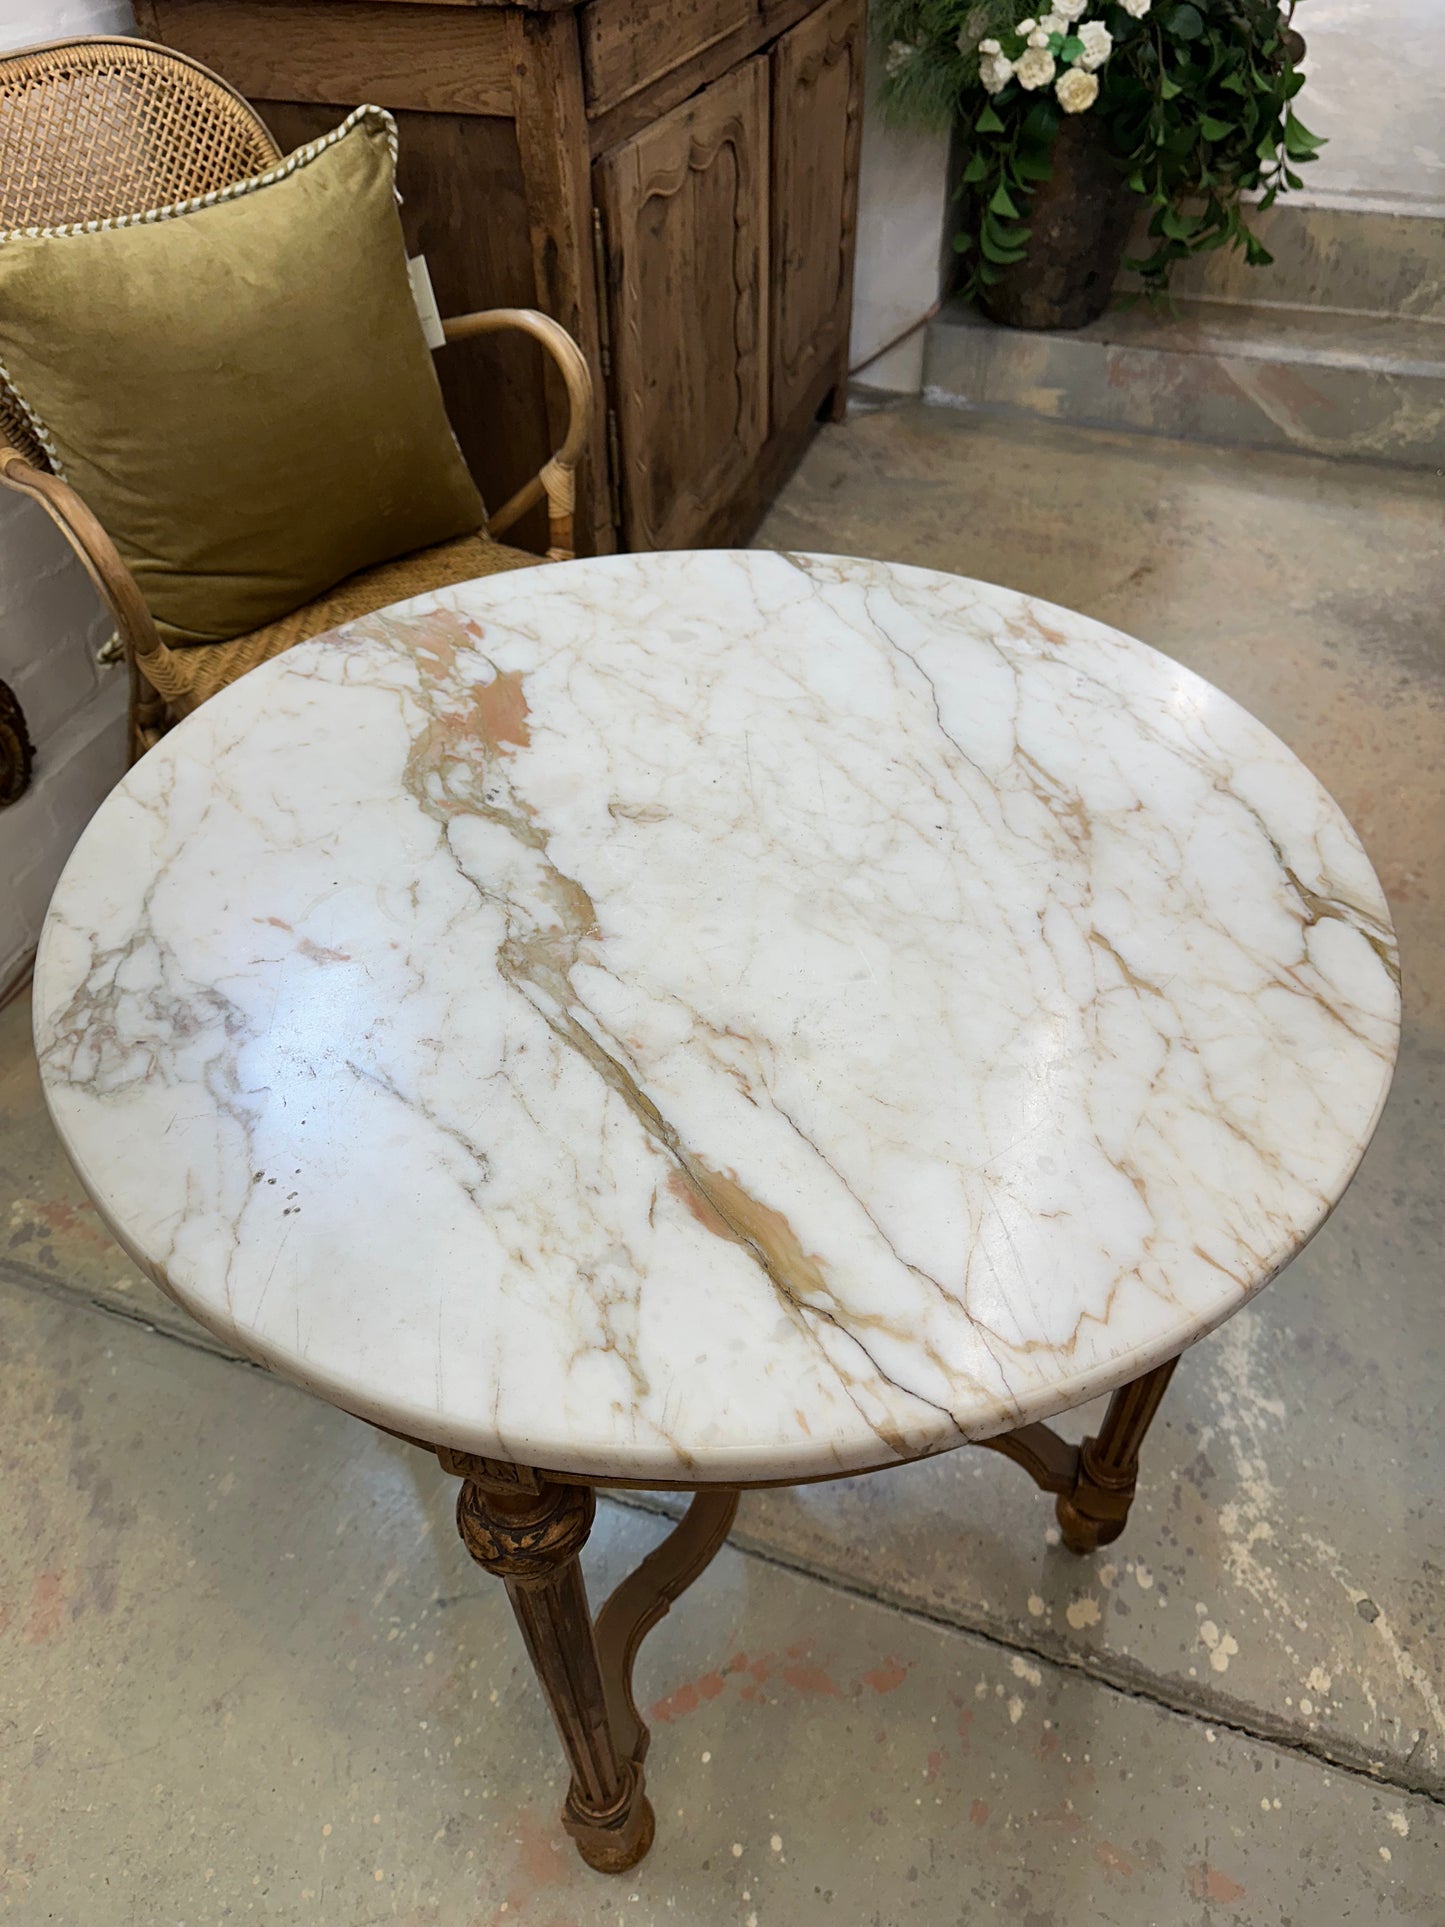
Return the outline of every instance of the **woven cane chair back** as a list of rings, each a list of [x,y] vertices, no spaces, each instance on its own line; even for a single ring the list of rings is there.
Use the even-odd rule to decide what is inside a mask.
[[[250,106],[220,78],[191,60],[149,43],[119,37],[55,43],[0,59],[0,231],[77,224],[186,201],[262,171],[280,156],[274,140]],[[0,435],[40,469],[50,466],[8,388],[0,379]]]

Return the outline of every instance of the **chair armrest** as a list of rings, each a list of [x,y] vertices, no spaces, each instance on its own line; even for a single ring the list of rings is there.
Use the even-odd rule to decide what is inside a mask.
[[[591,426],[594,392],[591,373],[579,345],[559,323],[538,311],[526,309],[496,309],[448,319],[442,326],[447,343],[514,328],[532,335],[548,351],[562,374],[571,408],[565,439],[541,470],[488,519],[491,532],[500,534],[546,494],[549,518],[550,560],[570,560],[574,552],[575,471]]]
[[[0,483],[37,502],[45,510],[75,552],[116,623],[117,631],[130,657],[142,664],[145,675],[161,696],[174,700],[185,695],[189,680],[159,636],[136,581],[103,528],[75,490],[57,476],[36,467],[11,446],[0,441]]]

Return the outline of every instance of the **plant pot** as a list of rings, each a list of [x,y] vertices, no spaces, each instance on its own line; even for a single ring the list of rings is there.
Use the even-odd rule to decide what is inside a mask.
[[[1024,218],[1030,231],[1025,258],[1005,268],[999,281],[981,292],[980,306],[994,321],[1024,329],[1077,329],[1098,318],[1108,306],[1140,197],[1130,189],[1109,153],[1103,123],[1091,113],[1064,117],[1052,148],[1052,177],[1036,186]]]

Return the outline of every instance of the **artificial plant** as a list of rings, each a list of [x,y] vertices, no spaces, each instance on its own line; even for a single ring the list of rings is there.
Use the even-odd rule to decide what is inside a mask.
[[[1151,205],[1149,253],[1128,263],[1150,293],[1163,293],[1175,261],[1219,246],[1241,247],[1253,265],[1272,259],[1250,226],[1251,211],[1268,208],[1282,190],[1303,185],[1297,171],[1323,144],[1297,117],[1292,104],[1303,83],[1303,43],[1292,25],[1295,0],[1054,0],[1047,12],[1028,14],[1028,0],[873,0],[873,25],[882,45],[884,109],[894,121],[928,125],[959,124],[967,157],[959,187],[961,218],[954,245],[966,258],[965,291],[976,294],[1026,253],[1028,204],[1038,183],[1050,177],[1053,145],[1065,115],[1090,114],[1126,183]]]

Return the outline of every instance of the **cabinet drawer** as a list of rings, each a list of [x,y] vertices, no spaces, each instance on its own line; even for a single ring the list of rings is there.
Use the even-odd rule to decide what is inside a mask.
[[[580,22],[585,93],[589,113],[598,115],[750,23],[761,25],[761,0],[593,0],[581,10]]]

